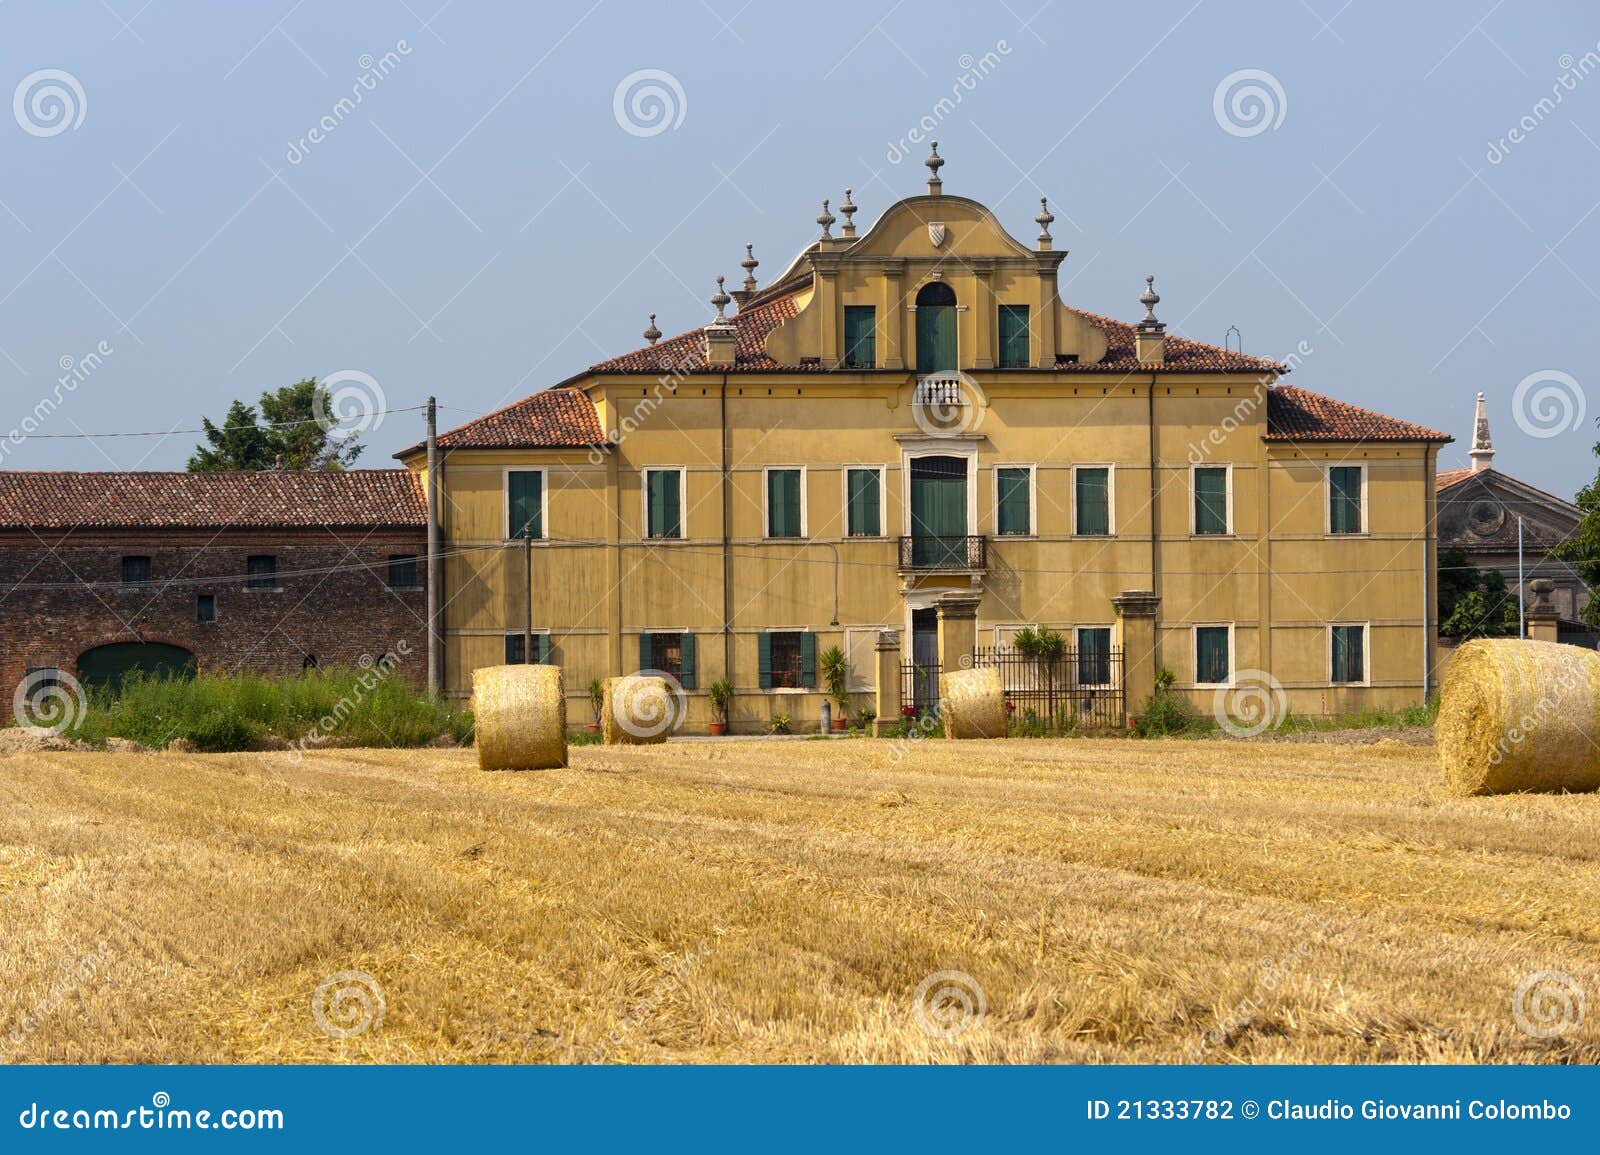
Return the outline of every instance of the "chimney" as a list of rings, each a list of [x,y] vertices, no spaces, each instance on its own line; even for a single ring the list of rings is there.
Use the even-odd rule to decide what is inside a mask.
[[[1473,442],[1469,455],[1471,459],[1471,472],[1478,473],[1491,469],[1494,455],[1487,414],[1485,395],[1479,391],[1476,400]]]
[[[1146,290],[1140,295],[1139,300],[1146,308],[1146,316],[1135,325],[1136,358],[1141,364],[1164,365],[1165,336],[1165,325],[1155,316],[1154,307],[1161,300],[1153,288],[1154,275],[1146,275]]]
[[[720,274],[716,279],[717,291],[710,299],[717,309],[717,317],[703,329],[707,367],[724,369],[732,368],[736,361],[737,333],[733,324],[725,315],[725,308],[731,299],[723,289],[724,279]]]

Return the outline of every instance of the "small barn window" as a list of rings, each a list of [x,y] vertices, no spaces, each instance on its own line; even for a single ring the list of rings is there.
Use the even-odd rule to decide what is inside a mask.
[[[215,598],[213,594],[197,594],[196,603],[196,621],[200,623],[214,622],[216,618]]]
[[[409,589],[418,587],[418,558],[416,554],[391,554],[388,558],[388,587],[399,589]]]
[[[121,583],[128,587],[142,586],[150,582],[152,574],[152,564],[150,556],[140,555],[128,555],[121,558]]]
[[[250,555],[247,559],[247,589],[272,590],[277,588],[277,559],[275,555]]]

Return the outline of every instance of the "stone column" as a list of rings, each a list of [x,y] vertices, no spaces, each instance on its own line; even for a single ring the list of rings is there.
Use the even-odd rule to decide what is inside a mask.
[[[1532,640],[1558,642],[1559,615],[1551,599],[1554,589],[1554,581],[1542,578],[1529,582],[1532,598],[1524,611],[1528,638]]]
[[[975,593],[948,593],[941,596],[936,603],[939,657],[942,672],[950,672],[971,667],[972,656],[976,645],[976,620],[981,597]]]
[[[1126,720],[1130,720],[1134,713],[1155,690],[1156,659],[1155,628],[1160,598],[1149,590],[1130,590],[1113,597],[1112,602],[1117,618],[1112,643],[1121,650],[1123,667],[1123,707]]]
[[[886,260],[882,266],[881,294],[877,324],[881,347],[877,354],[880,368],[898,370],[904,368],[902,336],[906,328],[908,314],[905,310],[901,286],[906,263],[902,260]]]
[[[880,736],[900,722],[902,705],[901,690],[901,653],[900,630],[881,630],[876,645],[876,718],[873,725],[874,735]]]

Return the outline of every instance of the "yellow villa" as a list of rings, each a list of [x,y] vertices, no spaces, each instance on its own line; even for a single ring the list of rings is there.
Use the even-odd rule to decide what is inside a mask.
[[[733,685],[732,731],[764,731],[779,714],[813,729],[828,700],[822,659],[836,646],[848,658],[849,709],[889,714],[933,704],[938,670],[997,663],[1020,695],[1032,676],[1011,645],[1024,626],[1048,627],[1065,641],[1048,708],[1119,726],[1170,672],[1172,691],[1247,719],[1266,693],[1297,713],[1317,715],[1421,703],[1438,681],[1432,667],[1435,465],[1444,434],[1277,382],[1287,365],[1167,334],[1152,277],[1133,280],[1144,315],[1128,323],[1075,308],[1043,201],[1034,245],[1019,243],[981,203],[943,192],[936,144],[926,193],[899,201],[859,232],[849,189],[835,217],[824,201],[820,236],[764,289],[747,245],[743,288],[711,297],[717,314],[703,327],[663,340],[652,319],[641,347],[438,437],[438,492],[443,539],[441,671],[447,693],[469,694],[473,668],[532,659],[564,667],[571,718],[583,718],[590,679],[660,669],[683,682],[691,731],[710,721],[707,687],[724,678]],[[398,455],[409,468],[426,471],[421,444]]]

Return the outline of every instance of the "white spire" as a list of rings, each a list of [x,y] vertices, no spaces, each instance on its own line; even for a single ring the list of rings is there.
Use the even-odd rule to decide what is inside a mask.
[[[1477,473],[1491,468],[1494,455],[1488,420],[1485,395],[1479,391],[1476,400],[1473,442],[1469,454],[1472,472]]]

